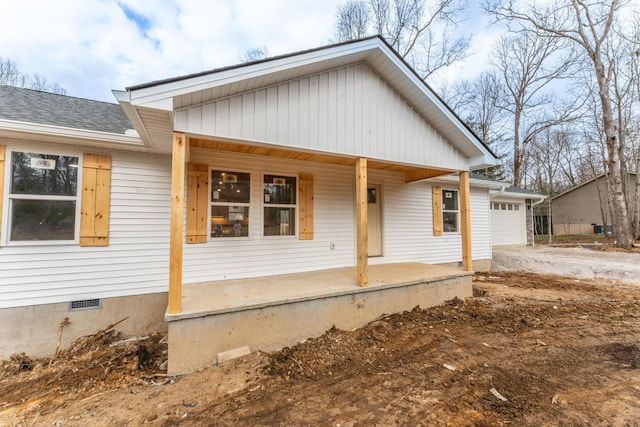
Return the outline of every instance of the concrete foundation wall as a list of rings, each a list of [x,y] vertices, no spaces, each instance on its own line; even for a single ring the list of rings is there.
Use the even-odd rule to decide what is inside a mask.
[[[0,309],[0,359],[7,360],[12,354],[24,352],[31,358],[50,357],[56,348],[60,324],[66,316],[70,321],[63,329],[61,348],[66,348],[80,337],[93,334],[122,319],[129,317],[114,328],[125,337],[143,335],[155,332],[163,333],[168,330],[164,318],[167,302],[167,293],[158,293],[145,295],[102,299],[100,308],[74,311],[69,311],[69,303],[59,303]]]
[[[410,310],[418,305],[424,308],[441,304],[455,297],[465,298],[472,296],[472,277],[468,275],[425,283],[388,288],[368,290],[358,293],[269,306],[260,308],[178,320],[169,321],[169,374],[186,373],[217,362],[217,354],[246,345],[253,351],[274,351],[287,346],[291,346],[305,339],[318,336],[332,327],[348,330],[362,326],[382,315]]]

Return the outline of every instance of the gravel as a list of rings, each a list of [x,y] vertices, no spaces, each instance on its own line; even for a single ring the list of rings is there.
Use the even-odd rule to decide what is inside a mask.
[[[556,248],[543,246],[530,247],[511,246],[495,248],[493,250],[492,271],[525,271],[538,273],[553,274],[583,278],[604,278],[613,279],[640,285],[640,253],[609,252],[593,250],[587,247]]]

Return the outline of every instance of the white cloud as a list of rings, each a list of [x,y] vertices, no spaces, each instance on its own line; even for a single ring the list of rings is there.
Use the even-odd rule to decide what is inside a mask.
[[[276,55],[314,48],[328,43],[332,37],[337,8],[344,0],[173,0],[59,0],[53,1],[21,0],[8,2],[3,7],[3,35],[0,39],[0,56],[15,61],[23,72],[40,74],[67,89],[69,95],[109,101],[114,101],[110,90],[235,64],[242,53],[251,48],[265,46],[271,55]],[[143,18],[148,27],[140,28],[126,16],[124,8]]]

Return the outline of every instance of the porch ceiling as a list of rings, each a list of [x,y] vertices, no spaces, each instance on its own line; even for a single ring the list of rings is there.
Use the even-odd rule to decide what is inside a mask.
[[[289,149],[262,145],[253,143],[212,140],[201,138],[194,138],[192,137],[188,139],[190,148],[199,148],[246,154],[259,155],[289,159],[325,163],[348,166],[355,166],[357,159],[356,157],[341,156],[332,154]],[[372,169],[377,169],[401,172],[405,173],[405,182],[412,182],[451,174],[458,171],[445,170],[429,168],[422,168],[408,165],[376,160],[368,160],[368,167]]]

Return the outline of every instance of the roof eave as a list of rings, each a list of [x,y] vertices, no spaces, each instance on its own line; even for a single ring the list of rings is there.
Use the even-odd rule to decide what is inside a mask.
[[[105,144],[133,147],[143,147],[144,145],[141,139],[137,136],[71,128],[51,125],[0,119],[0,132],[7,137],[23,138],[26,136],[32,136],[37,137],[37,140],[43,140],[44,137],[58,139],[70,142],[75,142],[80,143],[84,141],[90,141]]]

